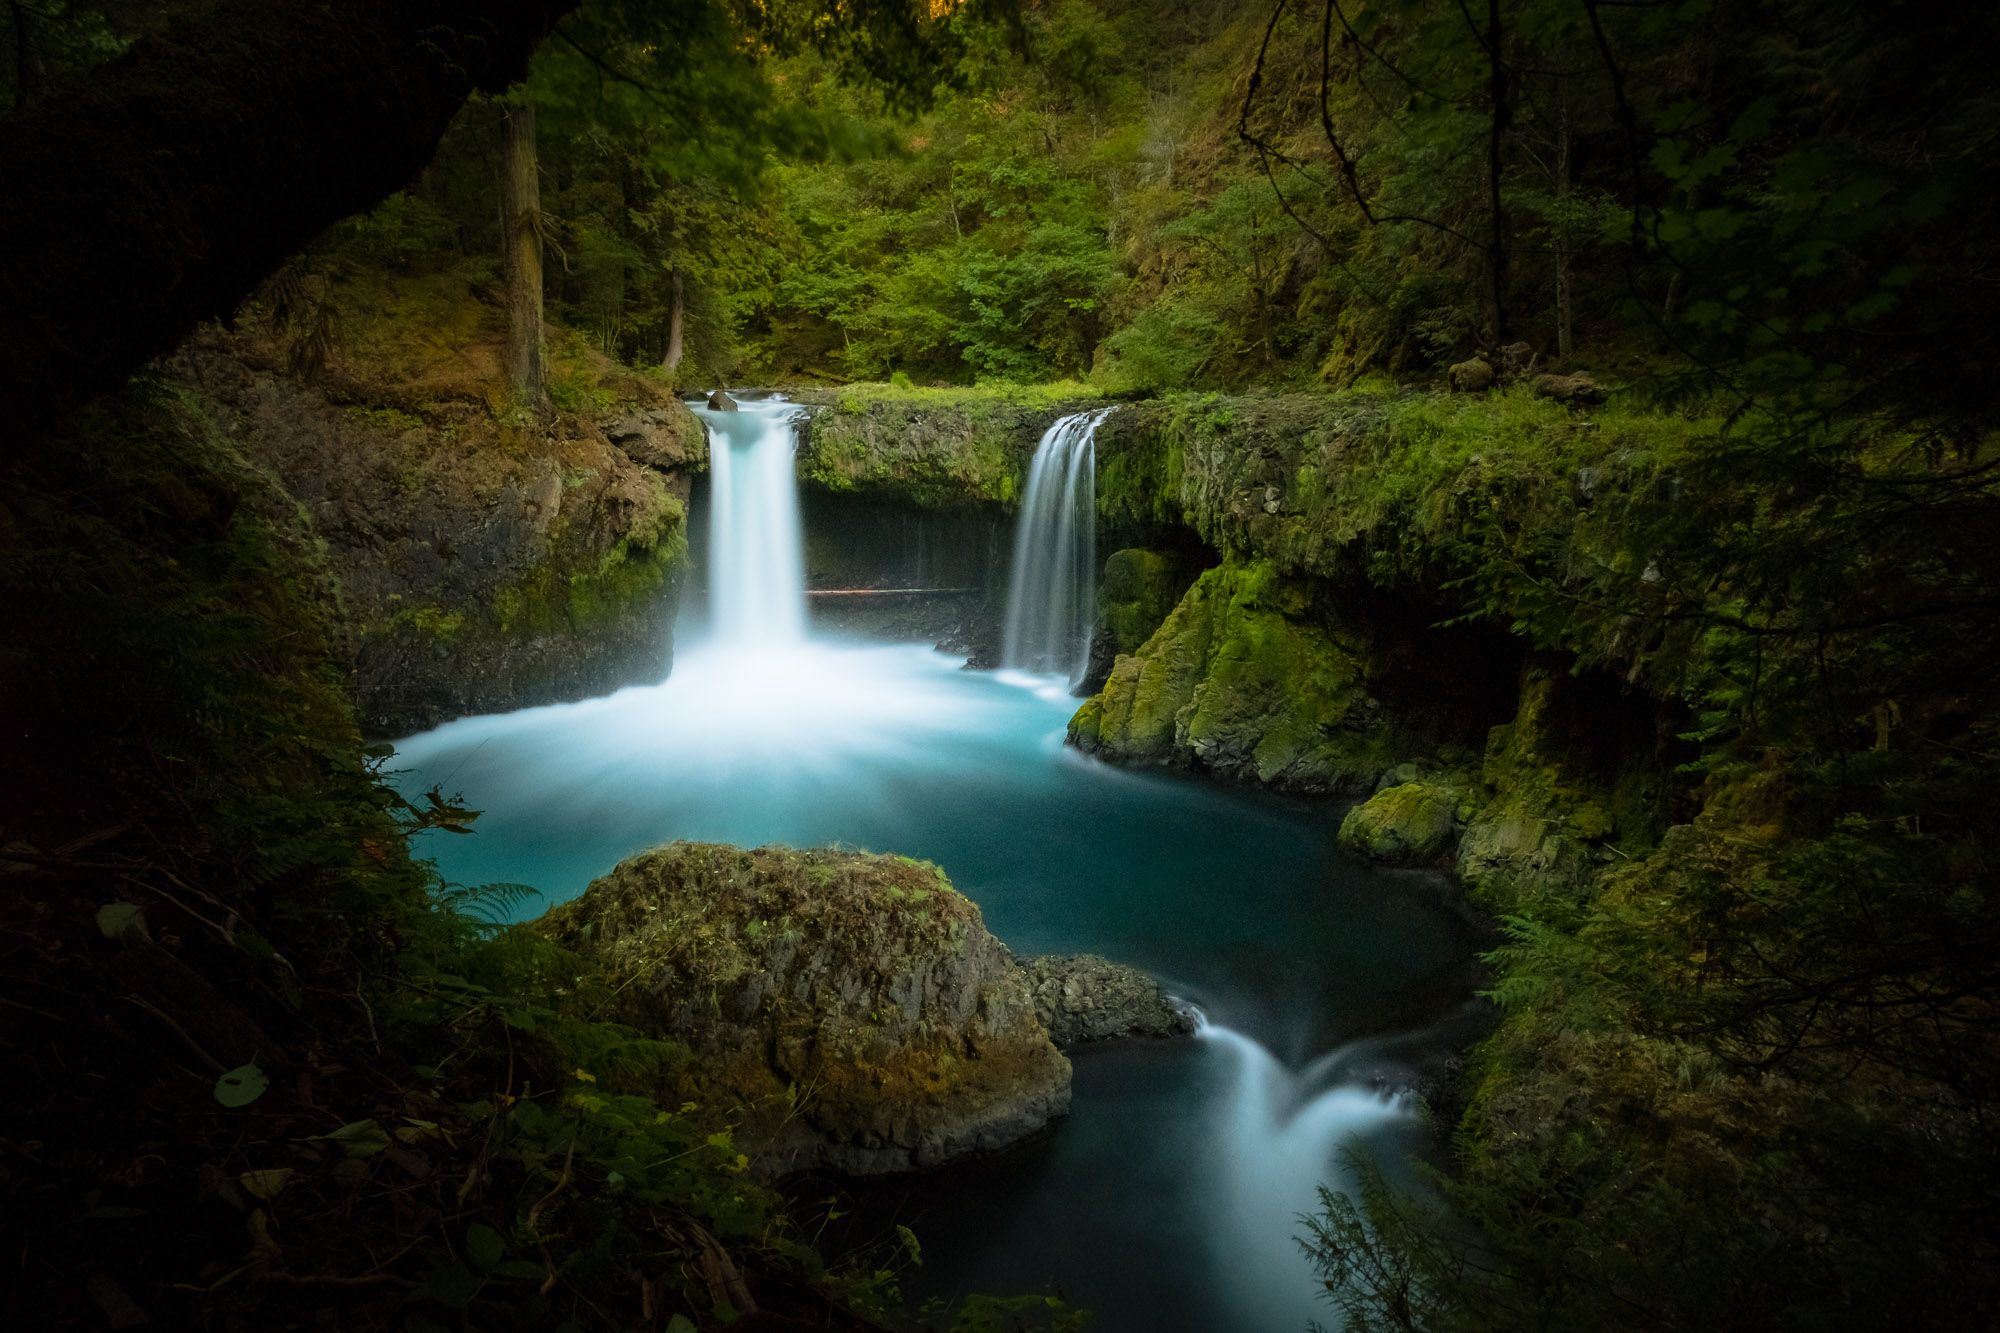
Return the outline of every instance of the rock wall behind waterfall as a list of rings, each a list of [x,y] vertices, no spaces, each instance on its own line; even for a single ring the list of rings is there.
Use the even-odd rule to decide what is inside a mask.
[[[1685,784],[1674,780],[1680,710],[1648,690],[1615,626],[1581,620],[1569,638],[1539,647],[1520,631],[1535,607],[1480,604],[1527,548],[1555,546],[1579,570],[1613,558],[1593,512],[1627,510],[1657,489],[1631,461],[1654,440],[1601,434],[1597,423],[1547,405],[1301,396],[1252,399],[1178,399],[1129,404],[1100,430],[1100,522],[1140,532],[1179,522],[1222,555],[1146,642],[1114,659],[1100,693],[1081,707],[1070,727],[1073,744],[1116,763],[1185,767],[1286,788],[1378,795],[1349,820],[1348,845],[1388,860],[1450,866],[1472,885],[1575,893],[1622,852],[1650,847],[1676,814],[1687,814]],[[1624,656],[1627,679],[1581,662]]]
[[[663,388],[594,358],[594,384],[575,409],[540,424],[500,404],[475,302],[471,330],[457,351],[414,362],[365,343],[312,381],[285,372],[280,351],[252,327],[233,335],[206,333],[181,351],[169,366],[224,429],[275,475],[321,543],[339,585],[329,591],[349,659],[349,682],[363,726],[376,735],[405,734],[463,715],[580,698],[662,678],[670,667],[677,582],[687,567],[686,510],[690,473],[706,465],[706,440],[697,420]]]

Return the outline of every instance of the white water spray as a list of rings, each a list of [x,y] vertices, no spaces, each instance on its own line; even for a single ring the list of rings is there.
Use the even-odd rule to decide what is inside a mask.
[[[1408,1114],[1401,1098],[1386,1098],[1351,1083],[1315,1087],[1314,1074],[1326,1061],[1300,1073],[1288,1069],[1258,1042],[1229,1028],[1206,1025],[1198,1037],[1225,1050],[1237,1065],[1216,1124],[1221,1133],[1215,1194],[1222,1216],[1209,1233],[1216,1266],[1242,1310],[1257,1311],[1262,1328],[1299,1328],[1328,1313],[1314,1275],[1296,1243],[1303,1230],[1299,1217],[1319,1212],[1318,1186],[1339,1183],[1338,1151],[1348,1139],[1380,1128]]]
[[[712,509],[709,560],[710,604],[716,640],[740,647],[782,647],[803,641],[806,624],[801,530],[794,472],[796,406],[780,399],[742,404],[736,412],[697,410],[708,425],[711,444]]]
[[[1088,667],[1091,632],[1096,613],[1094,433],[1111,408],[1062,417],[1044,434],[1033,457],[1016,536],[1002,654],[1006,666],[1065,675],[1072,689],[1081,684]]]

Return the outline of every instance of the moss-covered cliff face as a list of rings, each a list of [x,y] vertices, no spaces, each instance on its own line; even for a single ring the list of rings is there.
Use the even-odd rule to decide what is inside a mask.
[[[1936,1220],[1964,1207],[1963,1180],[1993,1176],[1994,1044],[1984,1017],[2000,984],[1991,962],[1995,703],[1989,683],[1999,506],[1989,440],[1947,459],[1891,432],[1712,421],[1613,406],[1579,411],[1510,390],[1489,395],[1164,400],[1124,407],[1101,434],[1100,512],[1105,524],[1182,520],[1221,555],[1149,641],[1118,661],[1071,727],[1077,744],[1118,762],[1180,764],[1278,784],[1375,790],[1342,827],[1343,842],[1365,856],[1450,868],[1504,924],[1510,941],[1494,958],[1503,1025],[1477,1052],[1451,1202],[1483,1236],[1473,1281],[1453,1245],[1377,1182],[1362,1202],[1334,1200],[1322,1260],[1335,1283],[1427,1290],[1460,1315],[1486,1307],[1494,1269],[1536,1327],[1812,1325],[1800,1312],[1840,1308],[1845,1327],[1892,1321],[1891,1308],[1990,1310],[1993,1235]],[[1407,726],[1455,673],[1412,679],[1418,629],[1447,620],[1490,633],[1452,666],[1486,672],[1487,687],[1463,693],[1457,730]],[[1402,1316],[1361,1297],[1357,1308],[1393,1327]],[[1367,698],[1381,711],[1352,726]]]
[[[803,484],[826,491],[883,499],[919,509],[992,507],[1011,512],[1017,507],[1029,460],[1041,435],[1061,416],[1103,403],[1046,396],[1026,389],[1012,395],[999,391],[901,390],[875,385],[800,397],[815,408],[798,453],[798,473]]]
[[[647,1034],[687,1042],[695,1055],[663,1095],[744,1109],[736,1138],[772,1173],[820,1166],[865,1175],[928,1166],[1011,1143],[1068,1110],[1071,1070],[1038,1017],[1025,975],[936,866],[906,858],[839,851],[674,843],[628,860],[543,918],[539,927],[556,940],[601,960],[616,998],[617,1018]]]
[[[272,471],[319,539],[338,585],[336,613],[351,659],[350,685],[365,726],[377,734],[402,734],[461,715],[582,697],[665,676],[671,660],[676,580],[687,566],[686,505],[690,473],[706,465],[706,439],[697,419],[662,386],[613,366],[585,348],[566,344],[555,360],[558,410],[546,423],[507,405],[497,359],[498,311],[439,276],[404,286],[363,284],[340,306],[342,338],[328,364],[310,378],[286,373],[286,349],[268,328],[248,320],[236,335],[204,334],[175,358],[171,371],[201,394],[220,428]]]
[[[1119,656],[1101,694],[1081,707],[1070,725],[1070,741],[1086,752],[1127,763],[1196,765],[1220,775],[1300,789],[1343,790],[1370,783],[1395,752],[1377,698],[1367,689],[1365,633],[1335,623],[1306,586],[1282,580],[1268,562],[1228,563],[1203,575],[1136,655]]]
[[[1456,865],[1471,883],[1578,884],[1614,854],[1600,850],[1608,838],[1641,847],[1658,834],[1674,783],[1660,737],[1676,709],[1599,671],[1571,680],[1579,658],[1617,647],[1617,628],[1575,618],[1530,668],[1521,665],[1534,631],[1536,583],[1507,577],[1513,565],[1555,543],[1575,575],[1630,563],[1620,522],[1648,503],[1685,425],[1652,417],[1591,420],[1529,397],[1440,399],[1361,394],[1329,398],[1176,398],[1126,405],[1100,431],[1099,523],[1108,528],[1179,521],[1222,556],[1150,640],[1111,666],[1102,692],[1079,711],[1070,734],[1078,746],[1116,762],[1183,765],[1293,788],[1364,792],[1421,777],[1435,785],[1465,836],[1420,835],[1421,860],[1458,848]]]

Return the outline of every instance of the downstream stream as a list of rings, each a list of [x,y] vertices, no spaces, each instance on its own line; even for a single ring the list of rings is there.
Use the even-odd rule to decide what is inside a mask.
[[[1444,891],[1423,876],[1381,874],[1335,849],[1340,808],[1106,767],[1062,746],[1073,700],[1061,675],[971,672],[929,647],[841,641],[805,630],[788,406],[769,401],[706,417],[715,447],[710,588],[716,623],[701,634],[688,626],[670,679],[590,701],[458,721],[397,744],[406,787],[441,785],[484,812],[475,837],[433,838],[427,850],[452,882],[523,881],[560,902],[630,853],[671,839],[863,847],[935,860],[983,911],[989,929],[1020,953],[1091,951],[1148,969],[1202,1008],[1210,1023],[1197,1039],[1076,1050],[1073,1114],[1038,1140],[987,1162],[857,1192],[863,1227],[909,1223],[923,1242],[925,1263],[903,1282],[916,1299],[1048,1289],[1097,1310],[1094,1330],[1279,1330],[1331,1315],[1292,1239],[1347,1145],[1404,1157],[1423,1137],[1405,1099],[1378,1091],[1442,1048],[1470,993],[1470,935]]]

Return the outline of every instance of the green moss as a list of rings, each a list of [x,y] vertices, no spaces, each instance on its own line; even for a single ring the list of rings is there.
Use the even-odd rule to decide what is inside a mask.
[[[1190,581],[1182,560],[1173,554],[1143,549],[1118,550],[1107,557],[1099,585],[1099,633],[1116,653],[1129,654],[1139,649],[1171,613]]]
[[[1412,782],[1386,788],[1348,813],[1339,829],[1338,840],[1348,850],[1375,860],[1393,863],[1424,863],[1434,861],[1449,851],[1456,837],[1457,793],[1426,783]]]
[[[411,431],[421,431],[425,429],[425,422],[420,416],[391,407],[373,407],[358,405],[350,405],[343,409],[345,415],[350,419],[376,430],[389,434],[399,434]]]
[[[1202,574],[1156,632],[1135,654],[1118,660],[1100,696],[1071,719],[1071,738],[1080,748],[1128,763],[1193,765],[1237,777],[1308,789],[1345,789],[1368,781],[1388,763],[1391,740],[1359,719],[1355,710],[1366,695],[1364,662],[1329,633],[1326,612],[1311,589],[1285,578],[1267,561],[1231,562]]]

